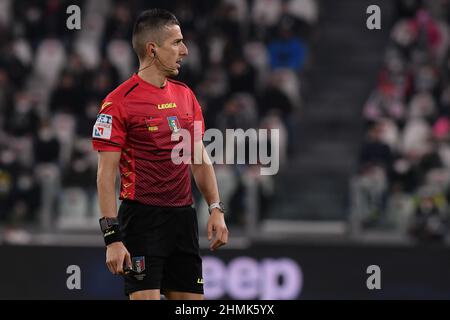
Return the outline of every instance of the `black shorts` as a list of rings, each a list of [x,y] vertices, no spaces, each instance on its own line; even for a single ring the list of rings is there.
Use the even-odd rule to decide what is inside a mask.
[[[198,223],[195,209],[190,206],[182,207],[159,207],[143,205],[137,202],[124,200],[120,207],[118,215],[120,224],[124,239],[124,243],[132,258],[133,272],[125,276],[125,294],[128,295],[132,292],[153,289],[160,289],[162,293],[169,291],[177,291],[203,294],[202,262],[199,250]]]

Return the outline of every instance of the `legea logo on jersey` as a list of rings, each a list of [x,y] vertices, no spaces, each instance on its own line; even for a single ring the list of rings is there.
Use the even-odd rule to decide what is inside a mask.
[[[97,119],[93,129],[93,134],[91,135],[95,138],[106,139],[111,139],[112,123],[113,119],[111,115],[105,114],[98,114]]]
[[[159,104],[157,106],[158,109],[161,110],[166,109],[175,108],[177,107],[176,103],[172,102],[171,103]]]

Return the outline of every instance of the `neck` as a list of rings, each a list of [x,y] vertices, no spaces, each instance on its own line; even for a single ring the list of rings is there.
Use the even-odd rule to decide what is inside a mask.
[[[165,86],[167,82],[167,77],[161,71],[157,69],[155,65],[150,66],[146,68],[146,66],[148,66],[148,63],[141,63],[139,69],[138,74],[140,78],[149,83],[157,87],[161,88]]]

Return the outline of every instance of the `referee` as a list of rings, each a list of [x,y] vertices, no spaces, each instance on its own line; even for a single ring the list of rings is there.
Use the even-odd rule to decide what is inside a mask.
[[[199,252],[197,215],[193,205],[189,167],[197,185],[209,205],[210,215],[207,226],[210,249],[214,250],[227,243],[228,232],[224,219],[224,208],[220,200],[214,171],[202,141],[204,126],[202,111],[194,94],[188,86],[171,78],[178,75],[181,61],[188,54],[177,18],[170,12],[160,9],[151,9],[141,13],[134,26],[132,43],[141,64],[138,72],[111,92],[103,101],[92,134],[93,148],[98,151],[98,163],[97,184],[101,214],[100,225],[106,245],[106,263],[111,273],[123,275],[125,282],[125,293],[131,299],[160,299],[161,292],[168,299],[203,299],[202,261]],[[190,143],[201,150],[200,160],[194,164],[175,164],[171,158],[172,149],[179,142],[170,140],[172,135],[182,129],[188,130],[193,138]],[[122,203],[117,213],[115,187],[116,174],[118,166],[120,170],[120,198]]]

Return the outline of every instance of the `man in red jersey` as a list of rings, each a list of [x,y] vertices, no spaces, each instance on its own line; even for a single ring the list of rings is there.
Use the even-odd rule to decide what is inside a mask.
[[[199,252],[197,216],[193,205],[189,167],[198,186],[209,206],[210,216],[207,226],[210,249],[214,250],[227,243],[228,232],[224,219],[224,209],[219,197],[214,171],[202,141],[204,126],[201,109],[194,94],[185,84],[169,79],[178,75],[181,61],[188,54],[178,21],[172,13],[161,9],[143,11],[137,19],[133,32],[133,47],[139,58],[140,64],[139,71],[109,94],[103,102],[93,129],[93,148],[99,151],[97,182],[100,209],[103,217],[99,220],[106,244],[106,263],[111,273],[125,275],[125,293],[132,299],[159,299],[162,292],[168,299],[203,299],[202,261]],[[175,164],[171,157],[172,151],[178,142],[171,139],[172,134],[181,130],[186,129],[193,137],[191,143],[201,150],[199,162]],[[122,202],[117,215],[115,187],[116,171],[120,168],[121,181],[120,196]]]

